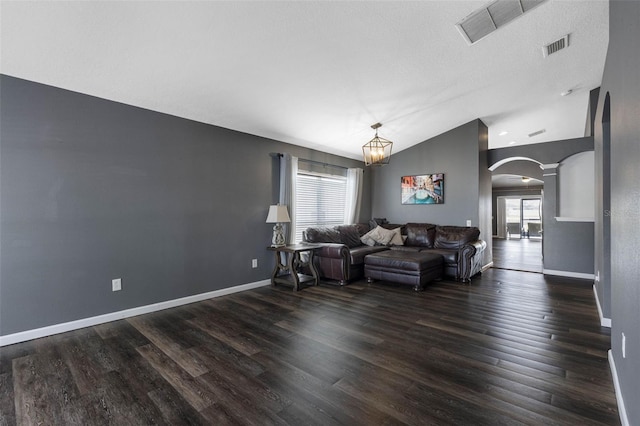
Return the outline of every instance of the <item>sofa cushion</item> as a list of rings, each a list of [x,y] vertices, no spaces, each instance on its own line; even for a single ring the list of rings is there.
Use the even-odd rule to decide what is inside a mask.
[[[444,249],[427,249],[420,252],[437,254],[441,255],[444,260],[444,264],[457,264],[458,260],[458,250]]]
[[[322,227],[312,227],[306,229],[306,241],[310,243],[342,243],[342,239],[340,234],[338,230],[334,228]]]
[[[344,225],[336,227],[337,231],[339,232],[342,243],[346,245],[350,248],[361,246],[363,244],[360,239],[362,235],[366,234],[368,230],[368,226],[360,224],[356,224],[352,225]]]
[[[434,247],[441,249],[460,249],[466,244],[478,240],[480,233],[479,229],[475,227],[445,226],[437,226]]]
[[[419,247],[408,246],[404,245],[406,246],[393,246],[392,245],[391,250],[397,251],[410,252],[417,252],[421,251],[421,248]]]
[[[408,223],[405,228],[407,237],[405,243],[408,246],[432,248],[434,247],[435,236],[436,232],[436,225],[427,223]]]
[[[382,246],[372,246],[374,247],[364,245],[362,246],[350,249],[351,265],[359,265],[364,263],[364,258],[369,254],[389,250],[388,247]]]

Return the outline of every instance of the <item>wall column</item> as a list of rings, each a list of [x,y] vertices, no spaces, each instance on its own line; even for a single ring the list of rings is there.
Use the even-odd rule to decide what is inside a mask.
[[[557,173],[559,163],[552,163],[550,164],[543,164],[540,166],[543,170],[543,216],[542,220],[543,224],[543,268],[548,257],[548,253],[550,250],[549,243],[545,244],[545,243],[549,236],[553,241],[554,232],[555,218],[557,216],[558,206],[558,196]]]

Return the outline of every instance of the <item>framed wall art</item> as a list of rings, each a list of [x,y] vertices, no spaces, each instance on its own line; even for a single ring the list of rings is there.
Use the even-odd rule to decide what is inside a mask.
[[[444,173],[431,174],[407,176],[401,177],[401,199],[403,205],[444,204]]]

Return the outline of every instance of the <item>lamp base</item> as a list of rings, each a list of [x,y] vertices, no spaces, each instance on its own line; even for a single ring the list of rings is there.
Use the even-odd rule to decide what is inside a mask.
[[[286,245],[285,236],[284,238],[283,228],[281,224],[280,223],[276,223],[273,228],[273,234],[271,247],[281,247]]]

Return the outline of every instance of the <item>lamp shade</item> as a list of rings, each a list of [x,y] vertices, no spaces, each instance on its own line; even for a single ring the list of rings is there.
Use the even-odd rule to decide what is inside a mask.
[[[286,205],[270,205],[268,215],[265,223],[287,223],[291,222],[290,217],[288,213]]]

